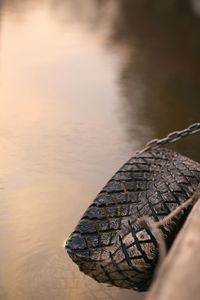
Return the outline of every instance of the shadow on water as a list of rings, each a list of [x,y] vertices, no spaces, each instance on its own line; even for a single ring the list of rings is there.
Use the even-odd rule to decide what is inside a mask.
[[[112,34],[112,41],[114,45],[119,45],[126,49],[126,54],[119,79],[119,83],[123,94],[121,108],[125,107],[127,112],[125,118],[129,120],[127,126],[130,139],[133,129],[131,123],[135,107],[140,101],[140,108],[138,112],[138,116],[139,122],[151,127],[153,131],[152,138],[161,137],[169,132],[183,128],[192,123],[199,121],[200,99],[200,42],[199,38],[200,30],[200,18],[190,1],[150,1],[141,0],[129,1],[120,1],[120,13],[116,21]],[[175,147],[176,149],[191,156],[196,159],[200,160],[200,144],[197,136],[179,143]],[[135,86],[140,88],[138,93],[134,93]]]

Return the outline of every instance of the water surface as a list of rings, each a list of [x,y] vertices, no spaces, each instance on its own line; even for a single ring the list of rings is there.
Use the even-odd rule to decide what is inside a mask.
[[[1,1],[0,28],[0,194],[1,199],[0,220],[0,300],[53,299],[87,300],[92,299],[143,299],[135,292],[101,285],[80,273],[77,268],[69,259],[63,248],[66,239],[91,201],[106,182],[121,165],[138,149],[144,146],[145,142],[154,137],[161,137],[172,130],[181,129],[193,122],[199,121],[200,71],[199,48],[200,20],[196,10],[186,0],[174,7],[149,6],[147,1],[99,1],[95,0],[79,1],[38,1]],[[195,159],[200,160],[200,145],[198,136],[188,139],[176,145],[175,149]]]

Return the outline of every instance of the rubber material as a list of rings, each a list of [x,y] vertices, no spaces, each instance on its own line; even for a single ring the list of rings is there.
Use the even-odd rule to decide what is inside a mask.
[[[81,271],[98,281],[124,288],[130,288],[139,291],[145,291],[149,288],[158,259],[159,254],[157,240],[151,231],[143,227],[140,218],[146,216],[150,217],[155,221],[160,220],[167,215],[181,203],[191,197],[200,181],[200,164],[193,161],[171,150],[163,148],[157,148],[133,157],[126,163],[119,170],[111,179],[97,196],[93,203],[88,208],[65,245],[68,253],[72,259],[79,267]],[[162,228],[166,244],[169,247],[189,212],[188,208]]]

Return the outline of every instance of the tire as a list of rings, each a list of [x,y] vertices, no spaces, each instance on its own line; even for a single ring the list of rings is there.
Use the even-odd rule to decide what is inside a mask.
[[[79,267],[81,271],[98,281],[123,288],[133,289],[139,291],[146,291],[150,286],[159,257],[159,246],[156,239],[152,231],[142,225],[140,218],[146,216],[154,221],[158,221],[162,219],[187,199],[191,197],[200,181],[200,164],[171,150],[164,148],[156,148],[132,157],[128,162],[123,165],[109,181],[88,208],[65,245],[68,253],[72,259]],[[167,248],[169,248],[181,226],[189,213],[189,209],[185,209],[166,225],[161,227],[163,235]]]

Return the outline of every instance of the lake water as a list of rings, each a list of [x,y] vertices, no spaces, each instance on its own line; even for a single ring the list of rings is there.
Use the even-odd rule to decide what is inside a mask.
[[[187,127],[191,123],[200,121],[200,22],[198,1],[175,1],[170,6],[161,1],[149,5],[148,1],[129,0],[84,0],[56,0],[7,0],[1,1],[0,18],[0,201],[0,299],[5,300],[57,300],[130,299],[140,300],[145,296],[130,291],[101,285],[80,273],[64,251],[64,243],[87,207],[105,183],[130,156],[152,138],[165,136],[168,132]],[[178,151],[200,161],[200,149],[199,136],[194,136],[176,144],[174,148]]]

